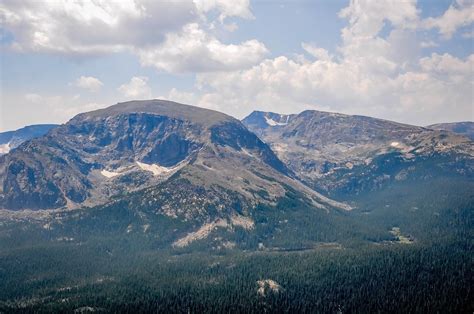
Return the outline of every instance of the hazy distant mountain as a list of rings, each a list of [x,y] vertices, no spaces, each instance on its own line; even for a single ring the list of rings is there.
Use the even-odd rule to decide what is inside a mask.
[[[33,138],[39,137],[44,135],[57,125],[53,124],[41,124],[35,125],[27,126],[17,130],[13,131],[9,131],[0,133],[0,155],[8,153],[12,149],[17,147],[23,142]]]
[[[441,172],[445,174],[472,175],[474,168],[474,144],[464,137],[445,131],[440,131],[362,116],[356,116],[308,110],[290,117],[286,124],[274,125],[264,125],[252,122],[264,119],[270,115],[279,115],[272,113],[255,112],[243,120],[244,124],[268,143],[282,161],[302,179],[314,188],[325,191],[329,194],[346,193],[358,193],[364,190],[372,190],[385,186],[391,182],[434,176]]]
[[[449,131],[463,135],[468,137],[472,140],[474,140],[474,122],[468,121],[466,122],[442,123],[430,125],[426,127],[428,128],[438,130],[444,130]]]

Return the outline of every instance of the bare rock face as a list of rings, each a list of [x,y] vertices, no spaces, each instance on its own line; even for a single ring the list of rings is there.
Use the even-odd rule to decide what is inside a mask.
[[[152,100],[121,103],[104,109],[77,115],[67,123],[54,129],[45,136],[25,142],[13,151],[0,157],[0,208],[13,209],[35,209],[75,208],[101,204],[132,192],[149,188],[149,192],[135,202],[156,207],[158,212],[171,216],[194,217],[198,215],[209,216],[210,209],[222,213],[245,213],[258,204],[274,204],[278,198],[284,196],[288,188],[296,190],[320,207],[346,207],[323,197],[292,178],[292,174],[267,145],[245,127],[241,122],[222,113],[166,101]]]
[[[289,116],[287,124],[264,125],[254,121],[262,121],[278,114],[255,112],[243,120],[244,124],[268,143],[280,159],[305,182],[316,189],[324,191],[329,194],[333,193],[358,192],[382,187],[394,181],[422,178],[441,172],[447,174],[470,175],[474,174],[474,145],[468,138],[449,132],[408,125],[367,117],[315,111],[305,111],[297,115]]]

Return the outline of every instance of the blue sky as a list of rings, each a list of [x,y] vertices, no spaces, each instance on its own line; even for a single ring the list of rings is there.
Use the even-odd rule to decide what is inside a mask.
[[[222,111],[241,119],[255,109],[289,113],[310,109],[367,115],[420,125],[474,119],[473,106],[473,31],[474,9],[471,1],[415,0],[344,1],[340,0],[292,1],[203,0],[171,2],[144,1],[140,0],[63,2],[59,1],[5,1],[0,1],[1,83],[0,132],[36,123],[63,123],[79,112],[93,110],[131,99],[164,98]]]

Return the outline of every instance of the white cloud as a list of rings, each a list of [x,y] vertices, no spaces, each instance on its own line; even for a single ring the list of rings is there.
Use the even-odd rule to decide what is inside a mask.
[[[470,25],[474,22],[474,3],[470,0],[458,0],[449,7],[444,13],[444,14],[438,17],[429,17],[423,21],[423,26],[428,29],[437,28],[444,39],[450,39],[457,30],[462,27]]]
[[[460,120],[472,115],[472,74],[470,70],[474,65],[474,54],[464,60],[446,54],[441,56],[435,54],[428,58],[421,59],[417,70],[404,71],[392,76],[382,72],[365,72],[362,65],[346,60],[338,62],[317,60],[313,62],[300,62],[284,57],[267,60],[248,70],[222,74],[200,74],[198,85],[203,91],[194,103],[206,107],[213,107],[241,117],[255,108],[280,112],[298,112],[304,109],[317,109],[367,115],[399,120],[404,122],[428,124],[434,121],[451,120]],[[187,95],[187,100],[193,100],[193,95]]]
[[[344,40],[348,40],[352,37],[372,37],[377,35],[382,29],[386,22],[390,22],[394,27],[401,28],[415,28],[418,22],[418,11],[416,7],[416,0],[403,0],[405,1],[393,0],[376,1],[368,0],[351,0],[350,5],[342,10],[339,14],[341,18],[347,18],[349,22],[349,26],[343,29],[342,33]]]
[[[161,42],[165,34],[171,31],[178,30],[185,24],[196,19],[197,15],[195,7],[192,2],[180,1],[175,2],[122,0],[118,1],[61,1],[55,0],[45,1],[27,0],[25,1],[5,1],[0,4],[0,20],[3,26],[14,35],[14,47],[20,50],[75,54],[100,54],[121,51],[131,46],[140,46]]]
[[[302,44],[302,48],[308,53],[317,59],[322,60],[330,60],[333,58],[331,57],[326,49],[320,48],[317,47],[312,44],[303,42]]]
[[[254,18],[250,10],[249,0],[208,0],[158,1],[136,0],[106,1],[78,1],[52,0],[46,1],[26,0],[24,1],[5,1],[0,4],[0,24],[15,38],[8,47],[21,51],[29,51],[65,54],[69,56],[91,56],[121,52],[132,52],[137,54],[144,65],[149,65],[165,71],[192,72],[217,71],[247,67],[260,61],[267,51],[263,44],[254,39],[237,44],[225,44],[210,32],[217,27],[213,21],[208,21],[207,13],[217,12],[222,30],[231,32],[237,29],[237,23],[224,24],[226,17],[237,17],[247,19]]]
[[[438,47],[439,45],[435,42],[431,40],[427,41],[422,41],[420,44],[421,47],[424,48]]]
[[[463,58],[444,53],[421,57],[424,48],[437,46],[437,42],[429,40],[421,41],[417,36],[427,37],[422,31],[435,28],[446,39],[461,30],[466,38],[472,37],[472,32],[466,28],[472,23],[472,1],[459,1],[451,6],[439,17],[421,19],[415,0],[387,0],[381,1],[353,0],[338,14],[349,22],[341,31],[341,43],[336,51],[329,51],[310,43],[300,44],[307,54],[293,57],[277,56],[267,60],[268,51],[264,44],[256,40],[249,40],[238,43],[225,43],[219,38],[220,30],[232,31],[238,26],[227,17],[253,18],[248,1],[235,2],[214,0],[166,2],[125,1],[121,2],[66,2],[56,1],[50,6],[42,6],[32,0],[28,2],[5,1],[0,4],[0,22],[14,34],[16,48],[24,50],[86,54],[131,51],[138,56],[143,66],[151,66],[161,71],[198,73],[194,90],[182,91],[175,88],[169,91],[168,98],[220,110],[241,117],[255,108],[283,112],[296,112],[310,108],[371,115],[413,123],[425,124],[445,120],[461,120],[473,115],[473,55]],[[146,77],[135,77],[117,89],[128,99],[151,98],[152,94]],[[37,95],[21,96],[23,102],[55,102]],[[217,20],[207,20],[217,15]]]
[[[253,19],[254,17],[250,10],[250,0],[193,0],[199,12],[206,13],[213,10],[217,10],[221,12],[219,19],[222,23],[226,17],[238,17],[246,19]]]
[[[197,76],[196,88],[199,92],[193,95],[175,90],[169,96],[182,97],[198,105],[217,109],[241,117],[256,109],[284,112],[298,112],[304,109],[316,109],[374,116],[412,123],[427,124],[434,122],[460,120],[472,115],[473,102],[472,91],[474,55],[461,59],[448,54],[436,54],[420,59],[420,43],[417,38],[418,12],[414,1],[383,1],[383,6],[380,2],[352,1],[348,7],[342,11],[341,16],[349,20],[349,25],[342,30],[342,44],[338,50],[338,55],[332,56],[326,50],[307,43],[302,43],[302,48],[316,59],[310,60],[305,58],[281,56],[265,60],[247,70],[238,70],[226,73],[202,73]],[[387,21],[393,26],[386,37],[382,37],[382,31]]]
[[[186,104],[195,104],[198,102],[199,98],[194,93],[190,92],[180,91],[176,88],[172,88],[166,98],[174,101]]]
[[[468,77],[474,77],[472,72],[474,64],[474,54],[469,56],[466,60],[462,60],[455,57],[447,53],[441,55],[434,53],[429,57],[421,58],[420,63],[421,67],[425,72],[434,73],[451,74],[455,75],[460,74],[466,75]]]
[[[98,79],[94,77],[90,76],[81,76],[76,80],[75,84],[76,86],[81,88],[86,89],[92,92],[97,92],[103,85],[103,83]]]
[[[147,83],[149,78],[145,77],[132,77],[130,82],[124,84],[120,86],[117,90],[122,93],[125,97],[133,99],[147,99],[151,98],[151,90]]]
[[[164,70],[170,72],[206,72],[213,71],[232,70],[246,68],[260,61],[268,51],[263,44],[255,40],[246,41],[237,45],[233,44],[226,45],[222,43],[213,36],[207,33],[200,28],[198,24],[194,23],[184,26],[180,33],[168,34],[164,43],[153,48],[141,49],[137,51],[142,65],[147,66],[152,66],[160,70]]]

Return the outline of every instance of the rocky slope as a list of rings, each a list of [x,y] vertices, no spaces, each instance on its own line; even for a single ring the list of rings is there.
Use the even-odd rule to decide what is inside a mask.
[[[441,130],[450,131],[458,134],[463,135],[471,139],[472,140],[474,140],[474,122],[468,121],[464,122],[447,123],[433,124],[426,127],[432,129],[437,130]]]
[[[4,132],[0,133],[0,155],[8,153],[12,149],[18,147],[22,143],[30,139],[42,136],[58,125],[52,124],[42,124],[40,125],[32,125],[13,131]]]
[[[474,145],[468,138],[449,132],[402,124],[394,122],[362,116],[356,116],[307,110],[297,115],[290,115],[284,125],[259,124],[254,122],[279,114],[255,112],[243,120],[244,124],[268,143],[281,160],[304,181],[314,188],[330,194],[358,193],[364,190],[372,190],[385,186],[391,182],[412,179],[427,178],[441,172],[445,175],[463,175],[472,176],[474,169]]]
[[[138,200],[155,208],[156,212],[172,217],[192,218],[201,217],[203,221],[230,216],[240,217],[259,204],[273,205],[290,190],[297,191],[317,207],[349,209],[345,205],[334,202],[313,191],[291,177],[291,172],[259,138],[247,130],[241,122],[222,113],[166,101],[154,100],[122,103],[103,109],[78,115],[65,124],[54,129],[45,136],[25,142],[12,152],[0,157],[0,207],[8,209],[35,209],[75,208],[102,204],[136,191],[151,188]]]
[[[294,114],[288,115],[269,112],[254,111],[254,112],[243,120],[243,122],[248,128],[253,130],[256,134],[260,136],[265,133],[266,129],[278,129],[283,127],[287,125],[296,115]]]

